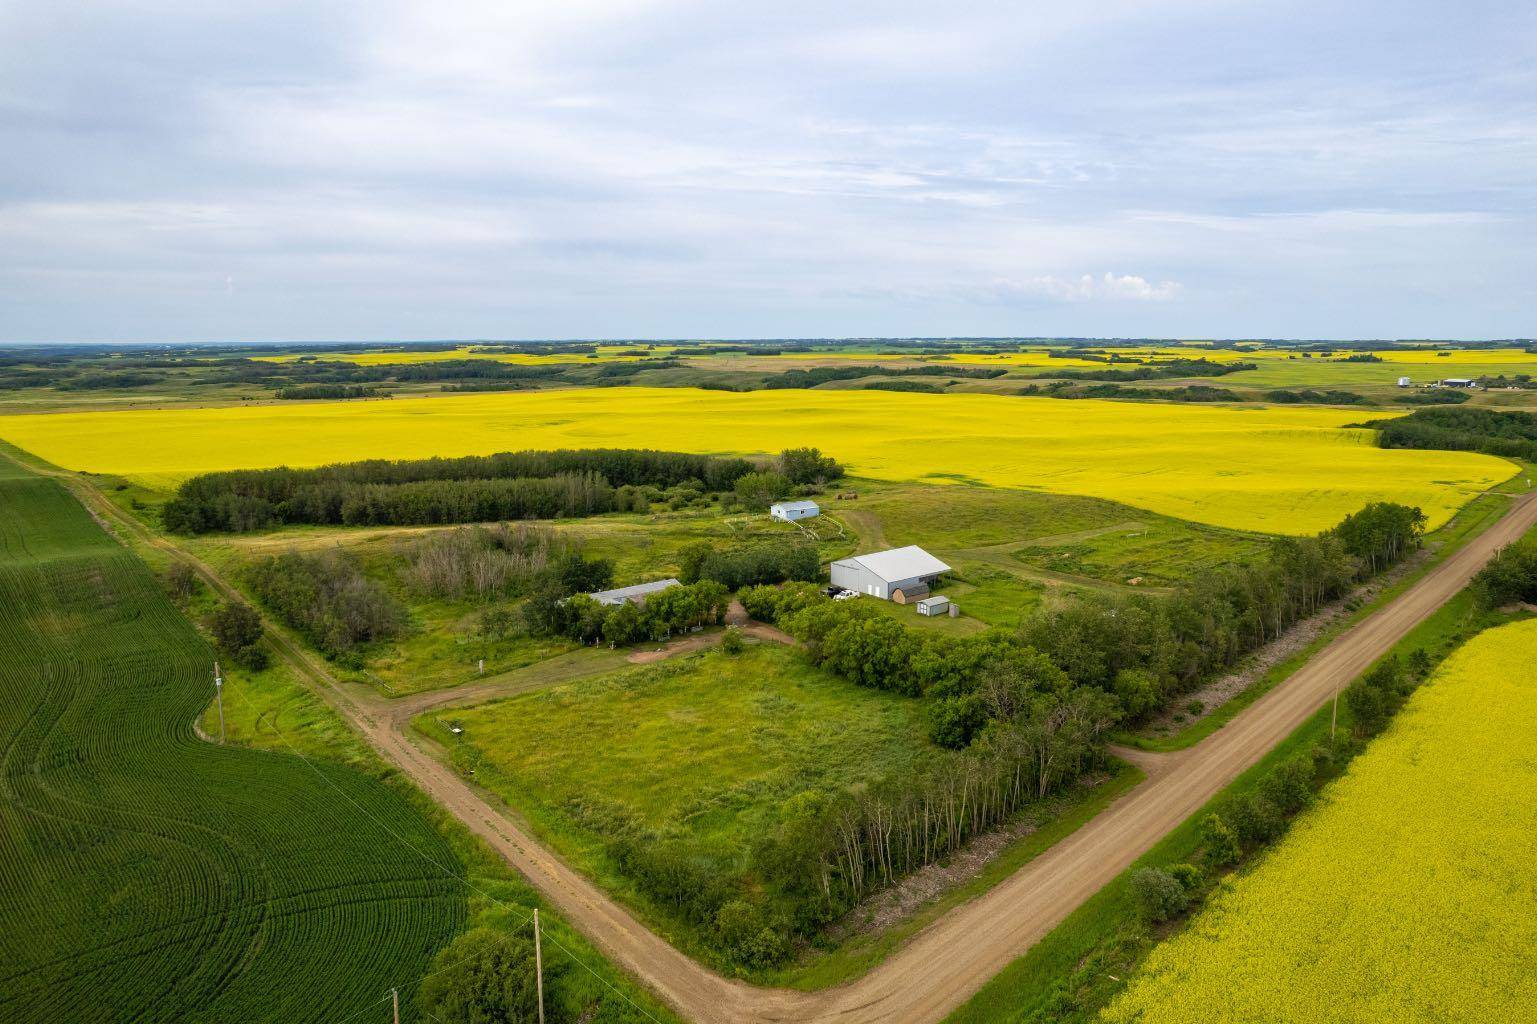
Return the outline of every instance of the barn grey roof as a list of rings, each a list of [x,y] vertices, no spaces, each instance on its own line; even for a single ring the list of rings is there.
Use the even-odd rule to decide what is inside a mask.
[[[772,507],[778,509],[789,511],[814,510],[820,509],[815,501],[807,500],[796,500],[794,501],[785,501],[775,502]]]
[[[664,579],[590,594],[589,596],[601,604],[618,604],[631,599],[647,596],[682,584],[675,578]]]
[[[951,570],[949,566],[916,545],[846,558],[833,564],[856,565],[889,583],[921,577],[934,576]]]

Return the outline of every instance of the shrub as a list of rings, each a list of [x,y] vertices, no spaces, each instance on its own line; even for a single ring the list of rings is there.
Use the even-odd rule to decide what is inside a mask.
[[[1185,889],[1174,875],[1162,869],[1149,867],[1137,870],[1131,877],[1131,888],[1142,918],[1149,923],[1160,923],[1176,917],[1187,909],[1189,898]]]
[[[1216,813],[1209,813],[1202,820],[1200,827],[1205,860],[1213,866],[1226,866],[1234,864],[1240,859],[1242,852],[1238,835]]]
[[[721,640],[721,649],[725,654],[733,656],[740,654],[745,646],[742,631],[733,625],[727,628]]]
[[[434,958],[417,994],[418,1007],[431,1018],[447,1024],[529,1024],[538,1019],[534,948],[531,939],[482,927],[466,932],[441,950]],[[564,965],[558,958],[544,962],[546,987],[556,986]],[[546,1022],[565,1020],[561,999],[545,998]]]
[[[823,455],[818,448],[809,447],[783,450],[777,460],[777,468],[790,483],[800,485],[821,483],[840,478],[844,472],[842,466],[833,458]]]
[[[185,604],[200,590],[201,584],[195,572],[188,563],[178,560],[172,562],[166,572],[166,581],[167,589],[172,598],[179,603]]]
[[[1285,828],[1285,819],[1275,805],[1263,796],[1251,794],[1236,800],[1229,812],[1233,829],[1241,840],[1252,845],[1264,844],[1278,837]]]
[[[762,511],[767,509],[771,503],[788,492],[791,483],[779,472],[767,471],[746,473],[735,481],[735,492],[742,505],[751,511]]]
[[[1188,895],[1193,894],[1199,890],[1204,883],[1205,879],[1204,872],[1197,866],[1186,863],[1173,865],[1167,869],[1169,874],[1177,880]]]
[[[1390,709],[1386,695],[1378,688],[1364,679],[1350,686],[1345,692],[1346,703],[1352,715],[1356,735],[1363,737],[1373,735],[1385,726]]]
[[[218,648],[244,667],[256,671],[265,668],[268,662],[266,652],[259,645],[264,633],[264,627],[259,615],[249,606],[237,600],[222,605],[209,617],[208,626]]]
[[[1261,780],[1258,787],[1259,793],[1283,814],[1293,814],[1307,804],[1313,795],[1314,765],[1311,754],[1304,753],[1292,756],[1273,767]]]

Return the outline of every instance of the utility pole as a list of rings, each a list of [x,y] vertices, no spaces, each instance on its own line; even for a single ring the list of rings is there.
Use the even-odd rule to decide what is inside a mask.
[[[1339,694],[1339,686],[1338,679],[1336,678],[1334,687],[1331,717],[1331,728],[1330,737],[1332,745],[1335,740]]]
[[[225,730],[224,715],[222,705],[222,677],[217,660],[214,664],[214,677],[216,688],[216,696],[218,707],[220,726],[220,743],[222,746],[225,742]]]
[[[536,963],[536,986],[539,1024],[544,1024],[545,1019],[543,997],[542,966],[542,956],[538,908],[534,908],[533,917]]]
[[[391,991],[393,1018],[394,1024],[400,1024],[398,990],[392,987]]]

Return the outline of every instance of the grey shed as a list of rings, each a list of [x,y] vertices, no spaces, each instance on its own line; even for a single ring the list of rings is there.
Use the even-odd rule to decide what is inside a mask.
[[[833,562],[831,566],[831,581],[834,585],[863,594],[904,603],[927,596],[930,585],[942,574],[952,568],[916,545],[852,557]]]

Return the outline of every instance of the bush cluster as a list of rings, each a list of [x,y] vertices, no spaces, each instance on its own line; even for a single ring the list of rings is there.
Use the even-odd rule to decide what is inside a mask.
[[[405,611],[389,594],[362,572],[355,559],[337,550],[318,554],[290,552],[257,560],[247,568],[246,579],[261,603],[329,657],[350,664],[359,663],[358,646],[396,636],[405,624]]]
[[[1475,577],[1472,584],[1475,593],[1485,607],[1494,608],[1517,602],[1537,603],[1537,540],[1525,539],[1501,549]]]
[[[722,624],[730,601],[729,591],[719,583],[707,580],[688,585],[680,585],[648,595],[643,604],[627,602],[614,606],[603,606],[584,593],[561,594],[561,589],[546,589],[532,596],[523,608],[525,625],[534,635],[559,635],[587,644],[607,643],[614,646],[624,646],[647,641],[659,642],[697,627]]]
[[[822,574],[816,546],[806,542],[787,540],[769,540],[722,550],[707,542],[698,542],[685,546],[679,553],[679,579],[686,584],[711,579],[734,591],[748,586],[793,581],[817,582]]]

